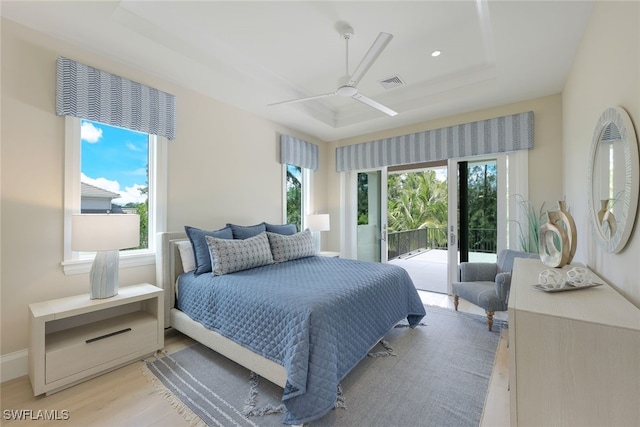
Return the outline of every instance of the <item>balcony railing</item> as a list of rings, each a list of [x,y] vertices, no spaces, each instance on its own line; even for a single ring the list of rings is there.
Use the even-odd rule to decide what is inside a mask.
[[[448,243],[447,228],[423,228],[417,229],[388,233],[388,259],[393,259],[405,254],[418,250],[437,249],[447,249]],[[474,252],[489,253],[496,253],[497,229],[469,229],[469,250]]]

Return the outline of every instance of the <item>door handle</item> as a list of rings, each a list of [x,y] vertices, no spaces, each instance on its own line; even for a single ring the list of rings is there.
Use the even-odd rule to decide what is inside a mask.
[[[452,246],[456,245],[456,237],[455,233],[450,233],[450,246]]]

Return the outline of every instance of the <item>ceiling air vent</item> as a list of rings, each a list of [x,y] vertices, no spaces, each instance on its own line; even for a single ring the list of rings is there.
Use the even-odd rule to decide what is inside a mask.
[[[399,75],[395,75],[393,76],[379,81],[379,82],[383,88],[387,90],[395,88],[404,85],[405,83]]]

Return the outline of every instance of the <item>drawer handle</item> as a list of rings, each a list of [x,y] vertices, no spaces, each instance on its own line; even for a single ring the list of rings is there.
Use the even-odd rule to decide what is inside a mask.
[[[87,344],[113,336],[128,332],[132,330],[131,328],[127,328],[107,334],[100,336],[94,338],[88,339],[85,341]]]

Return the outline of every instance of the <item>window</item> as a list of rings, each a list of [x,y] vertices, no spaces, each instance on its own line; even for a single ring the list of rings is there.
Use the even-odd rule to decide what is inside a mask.
[[[144,133],[116,127],[81,119],[81,214],[100,213],[126,214],[133,213],[140,215],[140,246],[136,249],[148,249],[148,204],[149,182],[148,178],[149,162],[149,142],[155,136]]]
[[[292,223],[296,224],[297,230],[301,232],[302,228],[303,196],[303,171],[302,167],[286,164],[286,216],[285,223]]]
[[[296,223],[297,230],[302,232],[304,225],[304,217],[309,210],[308,207],[310,178],[310,174],[309,170],[301,167],[288,164],[283,165],[285,172],[285,212],[284,223]]]
[[[166,138],[116,127],[97,122],[66,116],[65,190],[65,249],[63,266],[66,274],[87,272],[94,255],[71,251],[71,215],[75,213],[95,213],[114,212],[137,213],[141,216],[140,247],[123,252],[120,265],[123,267],[155,263],[155,235],[166,228],[166,185],[165,174],[157,171],[166,169]]]

